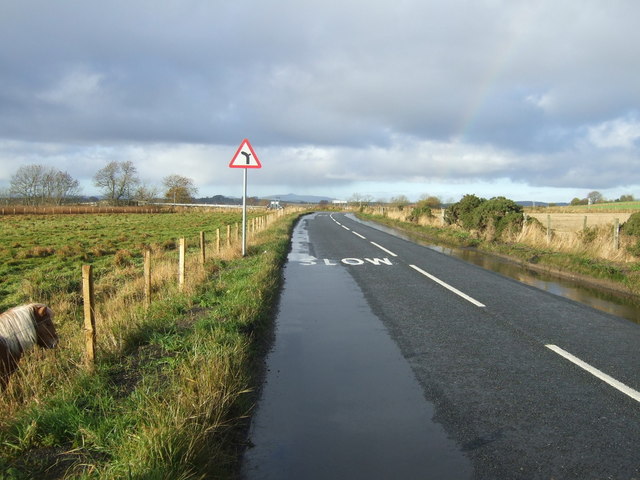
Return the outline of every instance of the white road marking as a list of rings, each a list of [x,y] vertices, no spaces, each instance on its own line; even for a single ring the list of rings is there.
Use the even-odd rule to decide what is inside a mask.
[[[380,259],[378,258],[374,258],[372,259],[368,258],[364,258],[364,260],[374,265],[378,266],[382,264],[383,264],[391,266],[394,264],[387,258]]]
[[[341,227],[348,231],[350,231],[350,229],[344,225],[340,225],[343,226]]]
[[[354,231],[351,232],[354,233],[354,234],[362,239],[366,239],[367,238],[362,235]]]
[[[414,265],[410,265],[410,267],[442,286],[463,298],[473,304],[479,307],[486,307],[485,305],[459,290],[436,277],[432,275],[418,267]]]
[[[632,388],[622,383],[610,376],[581,360],[563,349],[555,345],[547,344],[546,347],[585,370],[616,389],[637,401],[640,402],[640,393]]]
[[[372,241],[370,243],[375,246],[379,248],[392,256],[397,257],[397,255],[389,250],[376,243]]]

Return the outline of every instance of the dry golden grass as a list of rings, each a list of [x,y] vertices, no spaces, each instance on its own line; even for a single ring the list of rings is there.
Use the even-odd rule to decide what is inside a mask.
[[[402,209],[396,208],[388,208],[386,207],[383,209],[379,207],[371,209],[368,213],[383,215],[391,219],[404,222],[408,222],[411,214],[411,209],[409,206]],[[417,224],[424,226],[430,226],[439,227],[443,225],[442,215],[444,211],[441,209],[432,209],[432,217],[422,216],[418,220]]]
[[[585,225],[585,218],[587,227],[602,226],[610,225],[612,229],[616,219],[618,219],[620,224],[626,222],[632,213],[617,212],[613,213],[602,213],[598,212],[588,213],[540,213],[534,212],[526,214],[538,220],[546,227],[549,216],[551,224],[551,229],[557,232],[576,232],[582,230]]]
[[[606,224],[587,228],[586,232],[582,230],[570,231],[552,231],[550,237],[547,234],[546,228],[537,224],[527,223],[519,233],[510,235],[504,240],[512,242],[519,243],[538,248],[549,249],[560,252],[582,255],[593,258],[597,258],[624,263],[638,261],[635,257],[627,251],[632,244],[634,240],[620,234],[618,248],[615,248],[614,239],[614,226]]]

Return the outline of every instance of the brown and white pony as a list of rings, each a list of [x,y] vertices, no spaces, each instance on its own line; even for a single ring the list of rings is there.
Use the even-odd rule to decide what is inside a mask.
[[[13,308],[0,315],[0,388],[5,386],[10,376],[16,369],[22,354],[36,344],[44,348],[54,348],[58,342],[58,337],[53,322],[53,312],[46,305],[34,303]]]

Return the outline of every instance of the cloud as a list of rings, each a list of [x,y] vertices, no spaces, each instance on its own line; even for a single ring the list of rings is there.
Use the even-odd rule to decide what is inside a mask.
[[[615,148],[620,148],[628,150],[635,150],[639,146],[638,141],[640,138],[640,121],[633,117],[626,117],[604,122],[595,126],[588,128],[588,138],[592,145],[598,148],[606,149]]]
[[[234,1],[170,0],[158,3],[148,0],[65,2],[26,0],[0,4],[0,163],[0,181],[8,179],[18,164],[43,162],[66,166],[89,185],[93,172],[109,159],[132,159],[153,183],[165,174],[182,173],[196,177],[203,188],[220,188],[234,177],[226,168],[228,154],[245,136],[269,158],[256,182],[300,188],[346,188],[355,182],[486,182],[506,178],[533,186],[608,188],[623,185],[640,185],[637,169],[640,104],[639,28],[640,4],[634,0],[573,2],[508,0],[399,1]]]

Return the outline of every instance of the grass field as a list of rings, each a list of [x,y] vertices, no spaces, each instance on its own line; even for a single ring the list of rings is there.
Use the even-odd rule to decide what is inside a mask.
[[[549,217],[551,224],[551,229],[556,232],[578,232],[586,227],[597,227],[610,225],[613,229],[616,219],[622,224],[627,221],[632,213],[623,211],[612,213],[613,212],[586,211],[583,213],[563,213],[559,212],[545,213],[532,212],[527,214],[537,219],[546,227]]]
[[[629,213],[633,213],[640,210],[640,201],[634,201],[632,202],[622,202],[602,203],[598,203],[591,205],[576,206],[568,207],[563,207],[568,209],[570,208],[579,211],[605,211],[609,212],[614,211],[628,211]]]
[[[248,255],[241,259],[237,242],[217,255],[211,254],[215,229],[238,222],[240,213],[185,213],[150,215],[84,215],[10,216],[0,218],[2,277],[0,302],[4,308],[33,300],[51,305],[61,339],[58,349],[50,351],[35,349],[21,360],[21,367],[0,397],[0,479],[114,478],[233,478],[236,472],[241,430],[252,402],[258,356],[279,287],[281,265],[286,256],[291,225],[297,215],[273,216],[267,229],[250,234]],[[97,362],[93,373],[85,369],[80,266],[90,262],[96,270]],[[153,253],[153,302],[147,310],[141,302],[142,249],[149,247]],[[187,282],[184,289],[178,289],[176,239],[184,236],[192,247],[187,253]],[[210,242],[207,264],[201,266],[197,247],[199,231],[205,231]]]
[[[37,300],[51,302],[60,294],[76,292],[82,264],[93,264],[97,277],[113,272],[114,268],[141,264],[144,249],[150,247],[158,251],[173,251],[178,237],[185,237],[192,248],[198,244],[199,231],[205,231],[211,240],[217,228],[222,228],[226,237],[226,225],[234,225],[241,220],[241,213],[236,210],[220,213],[189,212],[162,214],[133,214],[21,215],[0,217],[0,310],[17,304]],[[54,291],[47,291],[47,283]]]

